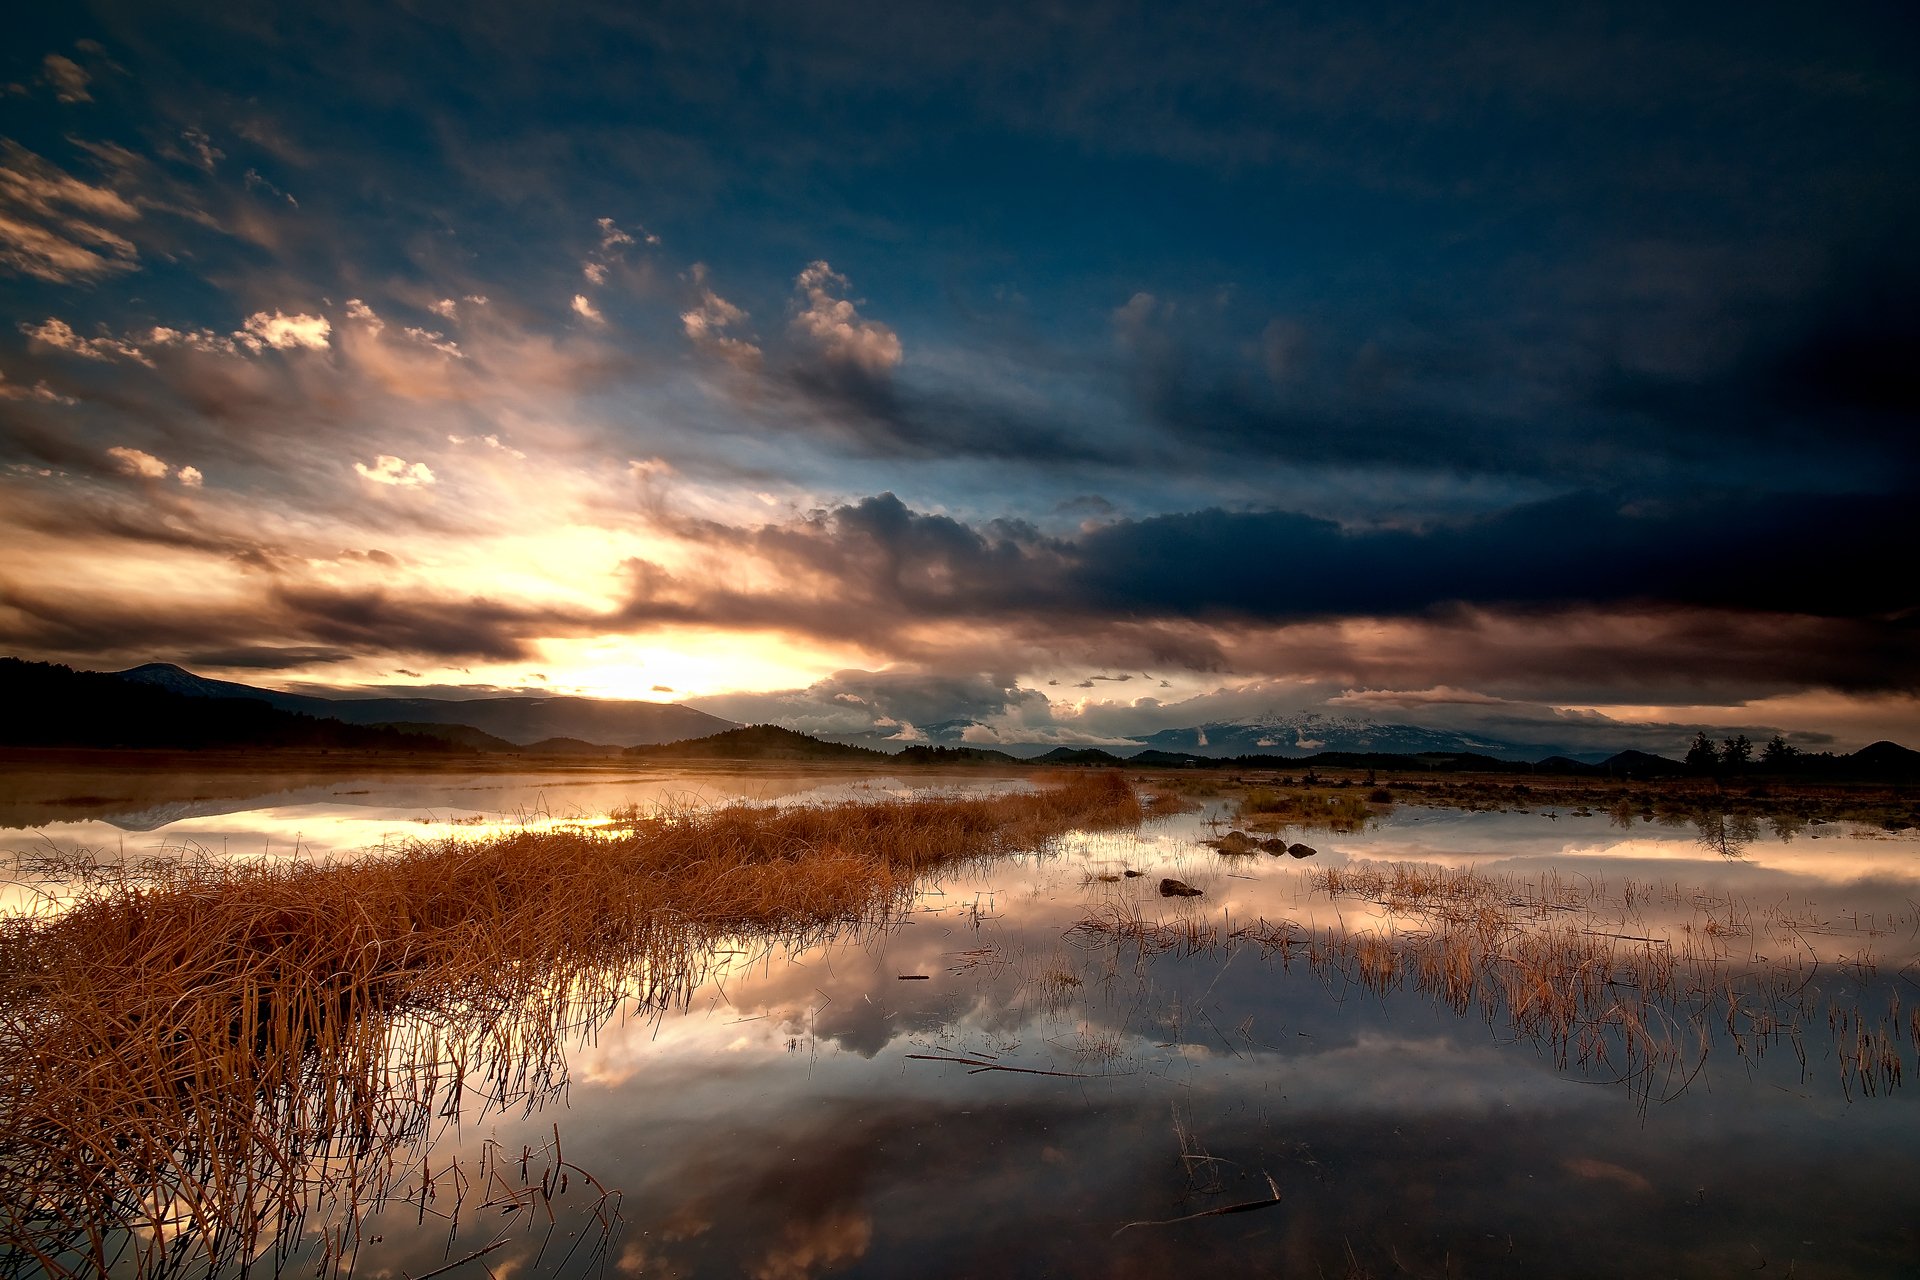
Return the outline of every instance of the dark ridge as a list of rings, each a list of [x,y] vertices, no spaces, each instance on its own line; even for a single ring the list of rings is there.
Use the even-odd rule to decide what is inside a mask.
[[[131,683],[159,687],[178,694],[214,699],[243,698],[261,701],[280,710],[363,725],[402,723],[419,726],[463,726],[479,730],[519,748],[558,737],[619,747],[676,742],[737,727],[734,723],[681,704],[568,696],[514,695],[470,698],[321,696],[292,693],[203,678],[172,664],[150,663],[115,674]]]
[[[1187,768],[1210,767],[1223,762],[1189,753],[1150,748],[1127,757],[1126,764],[1138,767]]]
[[[1852,774],[1865,777],[1908,779],[1920,778],[1920,753],[1886,740],[1873,743],[1848,757],[1839,758]]]
[[[8,712],[0,721],[0,745],[28,747],[136,748],[311,748],[401,753],[448,753],[467,748],[446,738],[379,726],[356,725],[279,709],[259,699],[187,694],[159,685],[126,680],[115,674],[76,671],[63,665],[0,658],[0,703]]]
[[[613,756],[622,754],[625,749],[615,746],[590,742],[570,737],[552,737],[522,746],[508,744],[508,750],[530,754],[585,756]]]
[[[1597,772],[1606,776],[1633,778],[1645,778],[1683,775],[1687,769],[1681,762],[1657,755],[1636,750],[1625,750],[1607,758],[1597,766]]]
[[[1127,765],[1128,761],[1109,752],[1096,748],[1070,748],[1062,746],[1030,759],[1028,763],[1036,764],[1110,767]]]
[[[374,728],[389,729],[408,736],[443,740],[469,750],[488,752],[511,752],[523,749],[496,736],[466,725],[444,725],[421,722],[397,721],[370,726]]]
[[[628,747],[623,754],[630,758],[655,759],[703,759],[753,760],[758,759],[891,761],[894,757],[873,749],[828,742],[789,729],[763,724],[733,729],[698,738],[673,743]]]
[[[1027,762],[1001,751],[981,748],[918,745],[909,747],[892,757],[895,761],[911,765],[1019,765]]]

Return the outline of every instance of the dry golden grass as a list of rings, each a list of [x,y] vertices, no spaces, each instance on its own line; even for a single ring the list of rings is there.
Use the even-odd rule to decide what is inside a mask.
[[[414,1164],[437,1122],[469,1107],[535,1104],[564,1086],[566,1037],[636,999],[664,1010],[687,998],[720,939],[811,940],[882,921],[909,902],[917,877],[945,864],[1041,845],[1069,830],[1137,824],[1143,809],[1121,776],[1077,773],[1028,793],[775,809],[739,807],[638,816],[618,830],[530,832],[476,842],[450,839],[333,865],[235,865],[206,860],[99,869],[55,913],[7,919],[0,929],[0,1233],[13,1270],[67,1274],[219,1267],[289,1243],[316,1205],[333,1214],[323,1267],[353,1256],[361,1212],[403,1192],[421,1203],[544,1208],[569,1171],[556,1146],[536,1192],[523,1157],[520,1189],[504,1200],[498,1170],[475,1179]]]
[[[1292,828],[1350,833],[1362,831],[1377,812],[1364,793],[1352,789],[1324,787],[1286,789],[1264,786],[1251,786],[1244,791],[1237,805],[1237,812],[1243,822],[1260,829],[1278,830]]]

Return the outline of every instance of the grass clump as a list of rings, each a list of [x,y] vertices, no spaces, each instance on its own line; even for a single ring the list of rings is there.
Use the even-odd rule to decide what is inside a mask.
[[[1375,815],[1374,802],[1350,790],[1318,787],[1290,789],[1256,785],[1245,789],[1236,805],[1240,821],[1260,829],[1277,830],[1292,828],[1349,833],[1360,832]]]
[[[361,1211],[396,1195],[437,1122],[460,1116],[475,1086],[483,1106],[539,1103],[564,1086],[569,1032],[599,1024],[634,998],[662,1010],[686,999],[721,940],[809,941],[882,922],[909,902],[918,876],[958,861],[1040,846],[1072,829],[1128,827],[1142,818],[1141,804],[1121,775],[1080,773],[1030,792],[782,808],[733,807],[633,815],[617,829],[531,831],[482,840],[444,839],[337,864],[231,864],[210,859],[95,869],[54,912],[0,920],[0,1236],[11,1262],[0,1271],[81,1274],[217,1269],[295,1244],[315,1204],[337,1209],[340,1236],[325,1243],[331,1266],[351,1265]],[[422,1208],[432,1188],[419,1168]]]
[[[1832,956],[1823,957],[1805,935],[1832,937],[1839,925],[1782,901],[1757,908],[1740,900],[1628,880],[1616,891],[1588,876],[1495,876],[1427,864],[1359,862],[1307,871],[1309,889],[1332,902],[1371,906],[1373,921],[1316,926],[1289,919],[1182,915],[1151,919],[1134,903],[1095,905],[1075,927],[1076,937],[1152,955],[1197,955],[1250,946],[1290,969],[1298,962],[1325,980],[1382,995],[1410,989],[1545,1049],[1559,1067],[1596,1071],[1626,1085],[1639,1106],[1681,1093],[1699,1076],[1714,1045],[1752,1064],[1773,1048],[1792,1052],[1809,1079],[1807,1032],[1826,1022],[1842,1091],[1850,1098],[1897,1091],[1907,1074],[1904,1041],[1920,1051],[1920,1010],[1904,1010],[1897,986],[1874,987],[1870,949],[1846,961],[1857,980],[1833,988],[1815,983]],[[1860,940],[1914,924],[1912,915],[1894,914],[1854,926]],[[1787,947],[1741,957],[1729,944],[1757,932]],[[1659,924],[1657,911],[1685,902],[1694,909],[1691,923]],[[1889,997],[1884,1010],[1871,1004],[1883,988]]]

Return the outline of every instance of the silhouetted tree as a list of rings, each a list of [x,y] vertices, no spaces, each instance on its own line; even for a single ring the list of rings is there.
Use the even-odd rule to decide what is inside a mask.
[[[1701,772],[1710,772],[1716,767],[1719,758],[1711,740],[1704,731],[1699,731],[1693,740],[1687,753],[1684,763],[1690,771]]]
[[[1753,745],[1745,734],[1723,739],[1720,750],[1720,762],[1729,771],[1744,771],[1751,763]]]
[[[1762,766],[1769,768],[1781,768],[1789,766],[1800,753],[1798,749],[1787,742],[1783,735],[1776,733],[1764,746],[1762,756]]]

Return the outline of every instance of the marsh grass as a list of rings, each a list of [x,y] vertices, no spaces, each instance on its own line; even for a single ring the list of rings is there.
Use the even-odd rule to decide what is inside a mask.
[[[1445,778],[1398,774],[1390,780],[1397,802],[1470,811],[1525,811],[1541,809],[1582,809],[1606,813],[1617,827],[1648,823],[1679,827],[1693,824],[1707,837],[1717,822],[1738,817],[1765,822],[1779,838],[1790,839],[1810,825],[1841,820],[1895,832],[1920,826],[1920,797],[1911,785],[1805,781],[1766,778],[1735,786],[1713,778],[1670,778],[1646,781],[1535,774],[1523,781],[1475,774]]]
[[[1380,996],[1406,988],[1439,1000],[1460,1014],[1476,1013],[1502,1036],[1539,1044],[1560,1068],[1575,1067],[1626,1083],[1639,1106],[1683,1092],[1703,1070],[1710,1048],[1721,1044],[1749,1066],[1780,1045],[1797,1057],[1803,1079],[1811,1073],[1805,1032],[1825,1020],[1840,1088],[1849,1098],[1888,1092],[1903,1084],[1907,1045],[1920,1054],[1920,1011],[1903,1011],[1896,986],[1883,1010],[1874,1007],[1870,948],[1841,965],[1818,957],[1804,935],[1835,932],[1836,924],[1800,917],[1783,902],[1757,909],[1693,890],[1628,881],[1616,891],[1586,876],[1488,876],[1421,863],[1357,863],[1308,871],[1310,891],[1333,902],[1365,904],[1378,917],[1370,923],[1326,927],[1263,917],[1237,923],[1222,915],[1181,914],[1150,919],[1131,901],[1098,904],[1075,926],[1075,934],[1093,944],[1115,944],[1141,955],[1198,955],[1251,946],[1291,971],[1298,964],[1331,984],[1357,986]],[[1649,904],[1690,908],[1695,920],[1672,928],[1641,924],[1638,911]],[[1804,946],[1742,960],[1731,944],[1758,934]],[[1888,918],[1857,925],[1863,939],[1915,921]]]
[[[1236,811],[1241,821],[1256,829],[1279,830],[1294,828],[1305,830],[1324,830],[1348,834],[1361,831],[1393,800],[1390,791],[1384,801],[1373,802],[1366,796],[1349,789],[1322,788],[1284,788],[1256,785],[1245,789],[1237,804]]]
[[[327,1215],[321,1271],[351,1268],[366,1213],[396,1201],[416,1200],[421,1219],[501,1208],[552,1219],[555,1196],[577,1185],[604,1222],[618,1201],[553,1152],[521,1157],[517,1190],[496,1161],[483,1170],[429,1169],[425,1149],[438,1126],[487,1109],[532,1109],[565,1089],[565,1046],[635,1002],[659,1011],[680,1006],[706,973],[716,948],[743,940],[795,946],[883,924],[910,904],[917,878],[935,869],[1012,850],[1037,848],[1070,830],[1133,826],[1143,809],[1122,776],[1073,774],[1031,792],[781,808],[734,807],[626,814],[615,828],[529,831],[488,839],[445,838],[330,865],[192,860],[54,867],[71,887],[41,911],[0,921],[0,1232],[10,1273],[212,1272],[257,1258],[279,1270],[317,1210]]]

